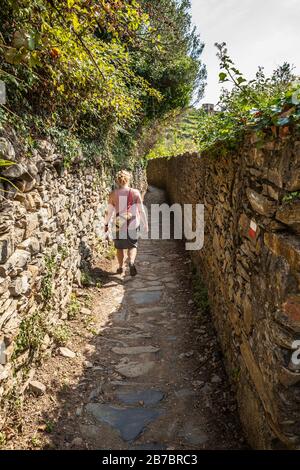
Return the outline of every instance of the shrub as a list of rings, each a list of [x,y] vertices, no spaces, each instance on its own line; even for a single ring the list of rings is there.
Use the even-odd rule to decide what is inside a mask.
[[[199,152],[220,144],[225,144],[229,148],[238,144],[245,131],[252,131],[261,132],[262,139],[266,133],[276,136],[280,127],[295,126],[299,128],[300,108],[300,86],[293,73],[292,68],[289,64],[285,63],[274,71],[271,77],[267,78],[262,67],[260,67],[254,80],[247,81],[243,75],[237,68],[229,56],[225,43],[216,44],[221,70],[219,75],[220,83],[230,82],[233,86],[231,91],[223,89],[216,113],[211,114],[201,111],[199,115],[199,120],[197,141]]]

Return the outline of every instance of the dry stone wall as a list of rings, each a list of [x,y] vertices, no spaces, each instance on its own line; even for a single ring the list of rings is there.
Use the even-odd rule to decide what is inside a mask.
[[[24,389],[33,375],[32,367],[36,356],[47,353],[53,342],[51,334],[58,322],[62,322],[66,317],[73,285],[81,283],[81,267],[90,259],[93,247],[98,243],[102,224],[100,208],[112,186],[113,170],[98,163],[97,167],[88,167],[83,164],[81,152],[78,148],[78,158],[70,170],[65,169],[60,156],[52,143],[45,140],[37,140],[37,149],[31,157],[23,158],[15,134],[0,137],[0,148],[1,158],[12,160],[16,164],[1,169],[1,175],[11,182],[0,180],[0,400],[13,392],[18,393]],[[142,170],[137,168],[135,172],[135,184],[141,187],[144,183]],[[3,400],[3,407],[8,400]]]
[[[227,370],[236,388],[240,416],[250,444],[259,449],[300,448],[300,368],[291,361],[293,341],[300,338],[300,192],[300,151],[300,136],[294,133],[281,138],[261,142],[257,135],[249,135],[238,149],[230,152],[216,151],[212,154],[188,154],[168,159],[150,160],[147,171],[149,184],[166,188],[172,202],[194,204],[202,202],[205,206],[205,238],[203,250],[190,253],[207,286],[213,318],[225,358]]]

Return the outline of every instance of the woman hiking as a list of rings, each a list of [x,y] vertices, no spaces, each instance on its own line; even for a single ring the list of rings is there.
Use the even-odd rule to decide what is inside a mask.
[[[127,170],[122,170],[117,173],[116,181],[118,188],[111,193],[108,201],[109,205],[107,214],[105,220],[105,231],[107,234],[112,217],[115,216],[115,229],[113,235],[114,244],[117,251],[117,257],[119,266],[116,274],[122,274],[124,270],[125,251],[128,251],[129,268],[131,276],[136,276],[137,272],[135,262],[138,244],[138,234],[140,230],[141,222],[148,233],[148,222],[142,201],[141,193],[136,189],[130,187],[131,174]]]

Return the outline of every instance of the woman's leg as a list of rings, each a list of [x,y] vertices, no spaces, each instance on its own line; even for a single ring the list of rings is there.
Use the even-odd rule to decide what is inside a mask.
[[[130,274],[131,276],[135,276],[137,275],[137,271],[135,265],[135,261],[137,253],[137,248],[130,248],[128,251],[129,262],[129,266]]]
[[[129,265],[134,265],[137,254],[137,248],[130,248],[128,251]]]
[[[117,257],[119,265],[120,270],[122,267],[123,269],[124,259],[124,250],[118,249],[117,250]]]

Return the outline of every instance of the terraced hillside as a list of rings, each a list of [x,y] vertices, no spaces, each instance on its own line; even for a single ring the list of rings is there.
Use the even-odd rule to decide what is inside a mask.
[[[199,111],[195,108],[191,107],[183,111],[171,120],[164,130],[153,149],[149,153],[147,157],[150,159],[160,157],[174,155],[182,153],[196,151],[196,136],[198,127]]]

